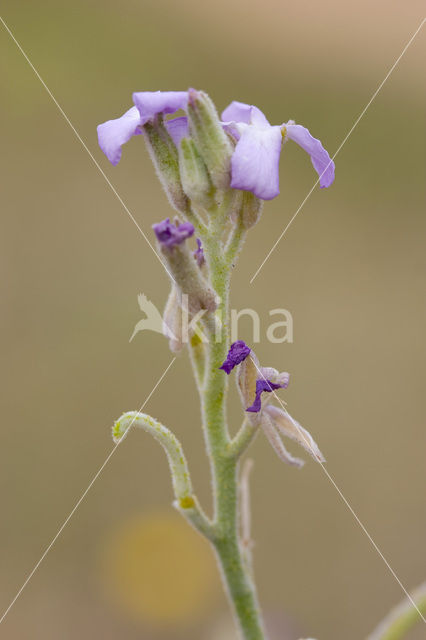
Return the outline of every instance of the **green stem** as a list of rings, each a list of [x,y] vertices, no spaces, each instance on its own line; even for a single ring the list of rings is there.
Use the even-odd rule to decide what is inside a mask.
[[[230,439],[226,419],[226,397],[228,378],[219,367],[225,359],[229,346],[229,311],[228,306],[229,268],[222,256],[217,232],[212,234],[205,243],[205,251],[211,277],[211,284],[220,299],[217,312],[222,321],[222,331],[219,340],[215,334],[213,323],[209,324],[209,341],[204,393],[202,395],[203,423],[213,480],[214,496],[214,516],[213,525],[217,534],[212,543],[216,551],[225,587],[232,605],[241,635],[246,640],[265,640],[265,634],[258,604],[255,586],[244,562],[243,553],[238,536],[238,519],[237,460],[229,455],[228,450]]]
[[[426,581],[410,594],[415,605],[407,598],[394,608],[379,625],[368,638],[367,640],[399,640],[405,636],[416,624],[422,621],[425,622],[424,614],[426,614]]]
[[[229,443],[227,452],[229,456],[237,460],[242,455],[253,440],[259,429],[259,424],[254,424],[247,418],[245,418],[240,429],[230,443]]]

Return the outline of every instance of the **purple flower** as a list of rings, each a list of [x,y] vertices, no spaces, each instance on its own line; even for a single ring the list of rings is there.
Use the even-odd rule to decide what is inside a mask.
[[[226,372],[229,375],[233,368],[245,360],[250,353],[250,348],[246,345],[244,341],[238,340],[232,344],[228,352],[226,359],[220,368]]]
[[[204,252],[202,246],[201,240],[198,237],[196,240],[197,244],[197,248],[193,253],[193,255],[197,263],[200,268],[202,267],[205,261]]]
[[[270,380],[264,378],[256,379],[256,386],[255,399],[252,405],[245,410],[248,412],[258,413],[261,409],[261,394],[264,392],[271,392],[280,388],[286,388],[288,385],[288,378],[282,382],[275,383]]]
[[[173,113],[186,107],[188,99],[188,92],[138,92],[133,94],[133,99],[135,106],[130,109],[119,118],[107,121],[97,127],[99,146],[113,165],[117,165],[120,160],[122,151],[121,147],[135,135],[141,134],[143,126],[148,122],[153,120],[156,115]],[[187,135],[187,117],[180,117],[165,122],[165,126],[176,145]]]
[[[312,137],[308,129],[291,121],[281,125],[271,126],[265,116],[257,107],[234,101],[222,113],[223,126],[237,139],[237,144],[231,160],[231,187],[251,192],[258,197],[264,200],[272,199],[279,194],[279,161],[283,139],[292,139],[304,149],[310,155],[312,163],[319,176],[321,188],[330,186],[334,180],[334,172],[335,166],[328,153],[323,147],[320,141]]]
[[[169,217],[161,222],[153,225],[154,231],[158,240],[163,247],[171,248],[184,242],[188,238],[192,236],[194,232],[194,228],[192,224],[188,222],[185,222],[176,226],[170,222]]]

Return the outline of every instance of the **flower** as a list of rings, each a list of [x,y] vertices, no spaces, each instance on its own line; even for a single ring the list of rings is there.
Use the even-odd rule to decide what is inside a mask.
[[[313,165],[318,174],[321,188],[330,186],[334,180],[334,173],[335,165],[319,140],[313,137],[305,127],[296,124],[291,120],[284,124],[272,126],[261,111],[257,107],[234,101],[222,113],[223,127],[236,138],[237,142],[231,161],[231,187],[251,192],[258,197],[264,200],[274,199],[279,193],[279,161],[283,140],[289,139],[293,140],[309,154]]]
[[[135,105],[118,118],[103,123],[97,126],[99,146],[113,165],[117,165],[120,160],[122,151],[121,147],[135,135],[141,134],[143,126],[160,114],[170,114],[186,107],[188,99],[188,93],[181,91],[177,92],[171,91],[165,92],[158,91],[154,92],[137,92],[133,94],[133,100]],[[164,122],[166,127],[175,144],[178,145],[183,136],[187,136],[187,120],[184,116]]]
[[[194,228],[192,224],[188,222],[183,222],[185,223],[175,225],[171,223],[169,217],[161,222],[153,225],[153,229],[160,244],[164,247],[171,248],[179,244],[181,244],[188,238],[194,234]]]
[[[269,404],[267,399],[262,406],[261,397],[263,392],[271,393],[278,389],[287,387],[289,383],[289,374],[285,372],[279,372],[275,369],[270,367],[260,367],[256,355],[244,342],[240,340],[232,344],[222,368],[228,373],[238,364],[237,382],[243,407],[249,414],[248,418],[253,428],[261,428],[275,452],[281,460],[293,466],[302,467],[305,461],[294,457],[287,451],[281,437],[287,437],[295,441],[300,445],[318,462],[323,463],[325,459],[310,433],[295,420],[290,415],[285,409]]]
[[[238,340],[232,344],[228,352],[227,357],[223,363],[219,368],[225,371],[229,375],[233,368],[245,360],[250,353],[250,349],[243,340]]]
[[[247,412],[258,413],[261,409],[261,394],[264,392],[271,392],[281,388],[287,388],[289,381],[289,374],[286,372],[279,373],[276,369],[269,367],[260,367],[256,356],[242,339],[232,343],[225,360],[220,369],[224,370],[228,375],[237,365],[241,365],[239,368],[238,382],[242,396],[242,400]],[[246,405],[252,403],[248,408]]]

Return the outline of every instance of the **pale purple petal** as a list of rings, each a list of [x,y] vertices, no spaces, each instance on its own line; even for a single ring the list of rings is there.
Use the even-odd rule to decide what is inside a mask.
[[[133,93],[133,100],[135,105],[139,111],[142,125],[149,121],[156,115],[160,113],[165,114],[173,113],[187,106],[188,96],[187,92],[166,92],[159,91],[155,92],[137,92]]]
[[[188,128],[188,122],[187,118],[183,116],[165,122],[165,125],[172,139],[176,146],[178,146],[181,140],[189,135]]]
[[[251,110],[251,105],[250,105],[236,101],[231,102],[221,114],[221,120],[225,122],[240,122],[250,124]]]
[[[279,194],[279,161],[282,143],[281,127],[277,126],[271,126],[264,128],[242,124],[243,129],[231,160],[231,187],[251,192],[258,197],[264,200],[271,200]]]
[[[120,160],[122,151],[121,146],[129,141],[132,136],[141,133],[141,121],[139,112],[136,107],[132,107],[119,118],[108,121],[98,125],[97,129],[99,146],[112,164],[117,165]]]
[[[268,121],[262,112],[257,107],[236,101],[234,101],[221,113],[221,118],[224,123],[228,123],[233,122],[238,123],[253,124],[257,126],[264,127],[270,126]]]
[[[323,147],[321,142],[310,134],[309,130],[301,125],[289,123],[284,125],[286,130],[287,137],[301,146],[310,156],[313,165],[320,178],[320,188],[328,187],[334,182],[335,165],[328,153]]]

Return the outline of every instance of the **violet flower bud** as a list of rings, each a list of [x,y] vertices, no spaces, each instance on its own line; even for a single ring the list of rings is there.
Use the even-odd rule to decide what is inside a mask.
[[[233,149],[230,141],[221,124],[214,104],[206,93],[190,89],[188,93],[188,103],[187,108],[189,128],[191,136],[195,141],[208,170],[213,183],[218,189],[228,189],[230,184],[230,166]]]

